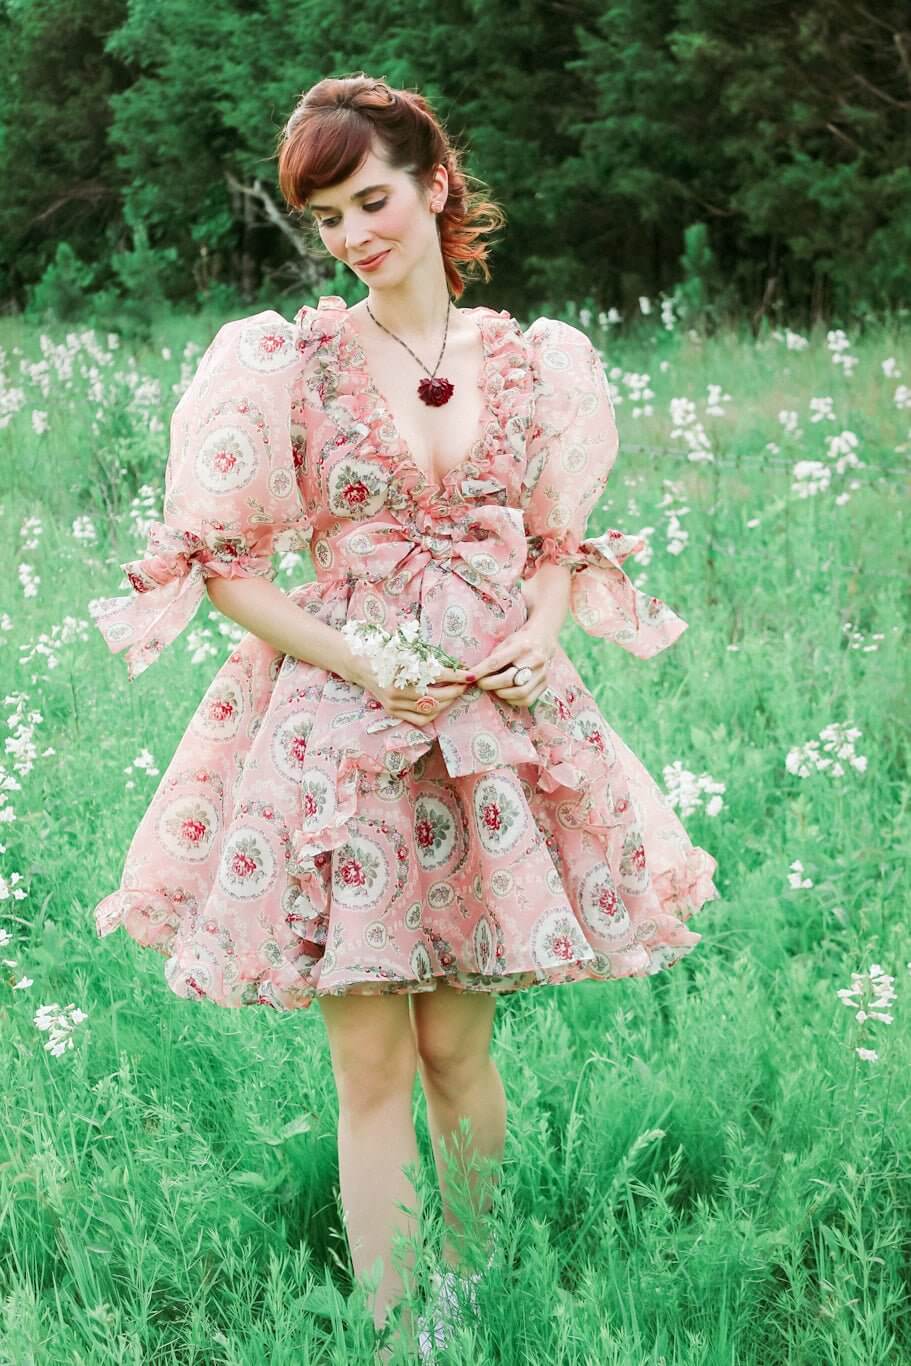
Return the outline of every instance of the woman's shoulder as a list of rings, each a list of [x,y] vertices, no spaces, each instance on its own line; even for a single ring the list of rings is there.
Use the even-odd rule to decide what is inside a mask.
[[[225,321],[215,333],[204,358],[206,369],[218,363],[224,365],[234,362],[245,368],[263,372],[272,372],[284,369],[295,361],[297,354],[298,329],[294,323],[290,322],[274,309],[265,309],[258,312]]]
[[[590,350],[593,344],[587,334],[579,328],[563,319],[542,315],[533,319],[525,330],[526,337],[539,347],[546,346],[566,347],[586,351]]]
[[[536,316],[525,327],[507,308],[497,309],[487,305],[481,305],[464,311],[485,322],[496,331],[498,323],[505,343],[509,335],[523,339],[532,354],[539,357],[544,352],[562,351],[572,356],[590,357],[594,345],[585,332],[565,320],[544,315]],[[249,322],[259,324],[268,323],[294,333],[294,342],[301,357],[312,349],[306,343],[319,344],[328,341],[340,325],[348,304],[341,296],[320,296],[316,304],[304,304],[289,322],[271,309],[255,316]]]
[[[336,331],[331,325],[332,313],[305,304],[291,320],[272,307],[226,321],[216,332],[201,362],[201,368],[204,373],[236,367],[243,371],[253,371],[263,376],[284,374],[291,375],[306,367],[314,351]]]
[[[244,336],[271,335],[278,342],[292,341],[299,342],[301,333],[309,335],[318,317],[324,325],[330,320],[333,304],[344,307],[344,301],[334,296],[324,296],[316,306],[304,304],[290,320],[274,308],[269,308],[225,322],[215,336],[239,342]]]

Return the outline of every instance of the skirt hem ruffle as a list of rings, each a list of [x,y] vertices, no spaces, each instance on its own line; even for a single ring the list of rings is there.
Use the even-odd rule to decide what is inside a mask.
[[[490,974],[441,968],[422,979],[379,975],[375,978],[350,976],[330,985],[303,982],[304,975],[322,966],[322,944],[301,938],[301,943],[320,951],[289,958],[253,978],[241,979],[217,995],[202,989],[192,969],[174,949],[179,933],[179,917],[174,908],[165,909],[165,900],[159,892],[131,889],[113,893],[98,904],[95,915],[98,937],[104,937],[120,927],[141,946],[152,948],[165,959],[165,981],[174,994],[184,999],[205,999],[229,1009],[252,1005],[268,1005],[283,1012],[309,1008],[316,996],[417,994],[436,990],[440,980],[460,991],[503,995],[537,986],[560,986],[587,980],[603,982],[654,975],[673,966],[695,948],[703,936],[683,925],[697,910],[720,896],[711,876],[716,864],[706,850],[693,846],[688,852],[683,868],[669,868],[655,880],[667,912],[648,941],[627,946],[613,955],[594,950],[587,956],[539,967],[528,962],[508,972]],[[150,918],[148,908],[157,904],[162,910]]]

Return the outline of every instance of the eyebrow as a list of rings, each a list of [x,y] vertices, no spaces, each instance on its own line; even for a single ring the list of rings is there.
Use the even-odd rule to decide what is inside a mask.
[[[360,200],[377,190],[389,189],[389,185],[383,185],[379,184],[367,187],[357,192],[350,197],[354,200]],[[312,210],[317,210],[332,211],[332,206],[311,203],[308,207]]]

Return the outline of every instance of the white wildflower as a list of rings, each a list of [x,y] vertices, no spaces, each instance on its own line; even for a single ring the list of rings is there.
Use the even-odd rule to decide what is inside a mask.
[[[794,860],[790,866],[788,878],[789,884],[792,889],[802,889],[812,887],[814,884],[810,878],[801,878],[801,875],[804,871],[803,866],[800,860]]]
[[[420,627],[417,621],[405,621],[393,634],[376,624],[352,618],[342,628],[342,633],[355,654],[370,659],[377,682],[382,688],[387,686],[425,688],[438,677],[444,668],[460,668],[459,662],[434,645],[420,638]]]
[[[38,1029],[48,1032],[49,1037],[44,1049],[59,1057],[65,1050],[73,1048],[72,1031],[75,1026],[88,1018],[87,1014],[71,1003],[62,1009],[57,1002],[37,1008],[32,1020]]]

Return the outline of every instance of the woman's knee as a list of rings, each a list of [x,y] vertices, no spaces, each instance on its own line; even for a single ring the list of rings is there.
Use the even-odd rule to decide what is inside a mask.
[[[435,1080],[449,1082],[456,1086],[469,1083],[474,1076],[489,1065],[496,1000],[493,994],[461,992],[444,984],[435,991],[415,998],[415,1038],[421,1069]]]
[[[417,1071],[417,1052],[406,995],[373,996],[350,993],[342,996],[317,996],[327,1028],[333,1070],[340,1103],[366,1108],[381,1104],[392,1095],[404,1093],[410,1097]]]

